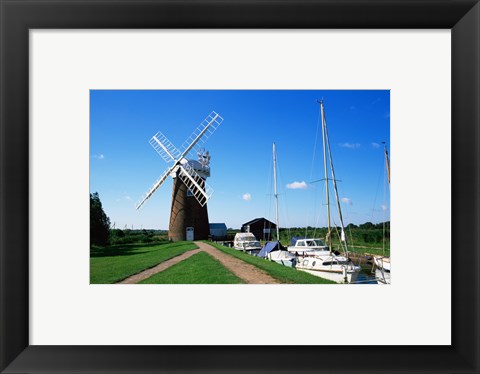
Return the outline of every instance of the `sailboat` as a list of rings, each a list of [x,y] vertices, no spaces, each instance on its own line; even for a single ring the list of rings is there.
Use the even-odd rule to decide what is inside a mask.
[[[342,216],[335,175],[327,127],[323,100],[319,101],[322,124],[323,153],[324,159],[324,168],[326,192],[327,212],[327,218],[328,226],[324,246],[323,242],[313,251],[302,255],[299,250],[298,253],[296,268],[314,275],[331,280],[337,283],[355,283],[361,268],[355,265],[348,256],[348,248],[345,233],[345,229]],[[332,242],[331,237],[332,233],[329,188],[329,180],[333,183],[341,228],[340,243],[345,256],[337,255],[332,249]],[[330,162],[331,180],[328,175],[327,156]],[[289,247],[289,251],[293,251],[295,247]],[[305,244],[308,241],[304,240]]]
[[[385,256],[385,221],[383,224],[384,231],[383,252],[382,256],[377,255],[373,256],[373,259],[375,267],[375,277],[378,284],[390,284],[391,280],[391,266],[390,257]],[[387,149],[384,142],[384,147],[385,165],[387,173],[388,184],[390,187],[390,168],[389,157]]]
[[[279,230],[278,207],[277,179],[276,174],[276,147],[274,142],[272,149],[273,153],[273,163],[274,183],[274,187],[276,230],[276,235],[277,241],[273,242],[267,242],[257,256],[266,258],[270,260],[289,267],[293,267],[295,263],[295,255],[289,252],[281,245],[280,241]]]

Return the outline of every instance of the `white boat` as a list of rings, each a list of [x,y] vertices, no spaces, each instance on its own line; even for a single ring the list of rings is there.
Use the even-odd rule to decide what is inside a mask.
[[[267,242],[259,253],[257,257],[262,257],[288,267],[295,267],[296,259],[295,255],[289,252],[282,246],[280,242],[275,241],[273,242]]]
[[[274,185],[275,208],[276,222],[276,232],[277,242],[267,242],[260,252],[258,256],[274,261],[285,266],[291,267],[295,266],[296,260],[296,256],[292,253],[288,252],[281,244],[279,240],[279,231],[278,208],[277,179],[276,176],[276,147],[274,142],[272,149],[273,155],[273,163]]]
[[[355,283],[360,271],[360,266],[355,266],[350,259],[346,257],[327,253],[323,255],[307,256],[298,258],[296,268],[314,275],[339,283]]]
[[[316,238],[298,237],[294,237],[291,241],[291,245],[287,247],[287,250],[297,256],[302,256],[302,257],[319,255],[330,254],[329,247],[325,245],[322,239]]]
[[[330,249],[321,239],[315,238],[300,238],[296,240],[294,245],[288,247],[288,251],[297,255],[297,268],[323,278],[331,280],[337,283],[352,283],[356,282],[360,270],[360,266],[355,266],[349,258],[332,253],[330,253]]]
[[[234,242],[233,247],[234,249],[243,251],[252,255],[256,255],[261,251],[262,247],[260,243],[252,233],[237,233],[234,238]]]
[[[311,247],[312,251],[305,250],[304,254],[297,256],[297,261],[296,268],[314,275],[340,283],[354,283],[362,267],[354,265],[352,261],[348,258],[348,248],[346,238],[344,232],[344,226],[338,193],[331,151],[330,146],[324,109],[323,101],[319,101],[321,115],[322,127],[323,150],[326,198],[328,227],[325,242],[311,239],[305,239],[302,241],[297,241],[293,247],[289,247],[289,251],[293,251],[295,247],[305,249]],[[335,193],[341,233],[340,241],[342,252],[345,252],[345,256],[336,255],[332,248],[331,233],[332,235],[331,222],[329,186],[329,180],[333,183]],[[331,179],[329,176],[327,165],[327,153],[330,163]]]
[[[285,250],[278,250],[276,251],[270,252],[267,256],[268,259],[275,262],[288,267],[295,267],[296,263],[296,257],[287,251]]]
[[[391,284],[391,266],[390,257],[384,256],[374,255],[373,259],[375,267],[375,277],[378,284]],[[390,185],[390,168],[388,152],[384,142],[384,149],[385,163],[388,180],[388,185]],[[385,253],[385,221],[384,223],[384,232],[383,249],[383,253]]]
[[[390,274],[391,266],[390,259],[389,257],[381,256],[373,256],[373,259],[375,267],[375,276],[378,284],[390,284],[391,279],[390,278]]]

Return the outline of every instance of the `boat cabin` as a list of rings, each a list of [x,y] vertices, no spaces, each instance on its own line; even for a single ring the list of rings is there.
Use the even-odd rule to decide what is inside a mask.
[[[234,238],[234,249],[241,250],[250,254],[255,255],[260,251],[262,247],[261,247],[260,243],[252,233],[237,233]]]

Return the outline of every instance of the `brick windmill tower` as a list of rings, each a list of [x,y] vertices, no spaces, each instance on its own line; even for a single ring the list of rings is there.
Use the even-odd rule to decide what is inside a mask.
[[[202,148],[205,142],[222,123],[224,119],[218,114],[212,111],[178,150],[160,131],[149,140],[152,146],[167,163],[172,163],[136,206],[137,211],[147,201],[160,186],[170,175],[174,180],[168,238],[173,241],[190,240],[202,240],[208,238],[209,232],[208,212],[206,203],[213,193],[213,189],[205,181],[210,175],[210,154]]]

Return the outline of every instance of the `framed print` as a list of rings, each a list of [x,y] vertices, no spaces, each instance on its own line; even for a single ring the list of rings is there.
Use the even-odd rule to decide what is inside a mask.
[[[1,234],[1,318],[0,370],[5,373],[42,372],[258,372],[446,372],[478,373],[479,310],[478,201],[478,163],[480,6],[477,1],[336,1],[199,2],[143,1],[1,1]],[[394,172],[398,185],[392,193],[392,213],[406,212],[392,235],[405,250],[396,257],[402,266],[397,281],[386,287],[344,286],[207,286],[113,286],[89,281],[88,233],[87,191],[92,172],[109,173],[88,162],[109,159],[97,145],[93,126],[99,112],[92,113],[105,90],[256,90],[315,90],[324,89],[381,89],[390,91]],[[114,103],[117,122],[125,115],[127,104]],[[344,148],[357,149],[361,143],[342,139]],[[249,191],[242,191],[244,202],[253,199]],[[348,309],[346,301],[356,299],[355,308]]]

